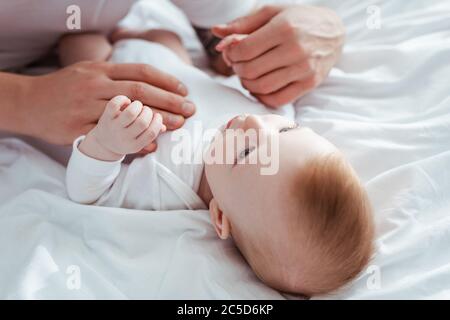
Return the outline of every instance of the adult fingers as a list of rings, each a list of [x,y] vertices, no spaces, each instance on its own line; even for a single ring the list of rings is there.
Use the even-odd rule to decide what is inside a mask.
[[[178,114],[188,117],[192,115],[195,111],[195,105],[190,101],[178,95],[148,84],[143,82],[127,81],[115,81],[111,87],[111,92],[119,92],[127,96],[132,100],[138,100],[151,107],[155,107],[159,109],[167,111],[171,113]]]
[[[143,155],[147,155],[145,154],[151,153],[155,151],[156,151],[158,146],[156,142],[153,142],[151,143],[138,152],[138,154]]]
[[[309,64],[307,60],[305,60],[298,64],[287,66],[268,73],[254,80],[242,79],[241,81],[243,86],[249,91],[253,94],[261,94],[266,95],[275,92],[293,82],[300,80],[305,79],[313,74],[313,70],[311,69]]]
[[[278,45],[286,41],[286,39],[290,34],[284,33],[284,28],[280,28],[276,23],[269,22],[256,31],[229,48],[227,51],[228,58],[234,63],[252,60]]]
[[[316,76],[311,76],[303,80],[294,82],[283,88],[273,93],[266,95],[255,95],[256,99],[257,98],[266,105],[270,107],[277,108],[282,106],[288,103],[290,103],[304,95],[313,89],[316,85]]]
[[[269,51],[253,60],[246,62],[242,62],[233,64],[233,71],[242,78],[253,80],[258,78],[267,73],[286,66],[293,65],[306,58],[306,56],[301,47],[291,44],[283,44]]]
[[[159,88],[185,97],[188,93],[187,87],[180,81],[174,77],[151,66],[146,64],[141,64],[125,63],[123,64],[110,64],[108,71],[108,75],[112,80],[133,81],[143,82]]]
[[[222,38],[229,35],[234,33],[243,34],[249,34],[255,31],[260,28],[268,22],[277,14],[283,9],[279,6],[265,6],[260,9],[249,15],[237,19],[227,24],[213,26],[212,30],[213,34],[218,37]]]
[[[139,101],[133,101],[127,108],[123,110],[117,119],[122,127],[127,127],[129,126],[137,119],[141,112],[143,108],[143,104]]]

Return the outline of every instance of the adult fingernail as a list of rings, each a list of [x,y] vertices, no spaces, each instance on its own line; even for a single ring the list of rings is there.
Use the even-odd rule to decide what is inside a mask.
[[[184,115],[190,115],[194,113],[195,109],[195,107],[193,103],[189,101],[186,101],[182,106],[182,111]]]
[[[152,145],[151,143],[147,150],[148,152],[152,152],[156,151],[157,147],[157,144],[156,143],[152,143]]]
[[[168,117],[167,122],[169,123],[167,123],[169,127],[176,127],[180,125],[184,120],[184,118],[182,116],[172,115]]]
[[[184,96],[186,96],[188,93],[188,91],[185,85],[181,83],[178,85],[177,92],[180,94]]]
[[[217,24],[219,25],[215,25],[214,27],[220,29],[224,29],[228,27],[228,25],[226,24]]]

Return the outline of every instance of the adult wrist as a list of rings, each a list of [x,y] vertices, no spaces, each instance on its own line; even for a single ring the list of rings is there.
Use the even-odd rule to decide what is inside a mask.
[[[32,77],[14,74],[4,73],[0,80],[0,86],[3,92],[0,96],[2,100],[2,107],[0,110],[0,129],[13,133],[31,135],[30,131],[26,122],[29,117],[29,110],[26,109],[30,104],[31,98],[29,101],[29,88],[31,85],[31,81]],[[28,103],[24,103],[27,101],[28,99]]]
[[[38,132],[36,120],[34,113],[38,99],[36,98],[34,93],[37,82],[36,81],[42,77],[40,76],[22,76],[17,86],[17,96],[16,100],[17,112],[19,118],[19,122],[17,128],[20,132],[17,133],[31,136],[40,138]]]

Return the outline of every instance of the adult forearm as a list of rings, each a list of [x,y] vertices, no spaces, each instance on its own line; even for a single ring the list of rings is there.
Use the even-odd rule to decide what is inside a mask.
[[[26,129],[24,107],[23,103],[26,99],[27,92],[30,82],[31,77],[27,76],[11,74],[11,73],[0,72],[0,130],[21,134],[28,134]],[[28,101],[28,103],[33,103],[32,101]]]
[[[60,62],[62,66],[67,66],[83,61],[96,61],[100,62],[108,60],[112,52],[112,47],[107,38],[103,34],[89,33],[84,34],[71,34],[63,36],[60,40],[58,49],[59,53]]]

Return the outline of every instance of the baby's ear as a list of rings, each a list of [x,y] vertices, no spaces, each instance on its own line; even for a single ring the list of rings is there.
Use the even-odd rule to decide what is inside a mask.
[[[220,239],[224,240],[228,238],[230,234],[230,223],[228,219],[223,213],[218,204],[216,200],[214,198],[210,201],[209,208],[211,220],[211,221]]]

